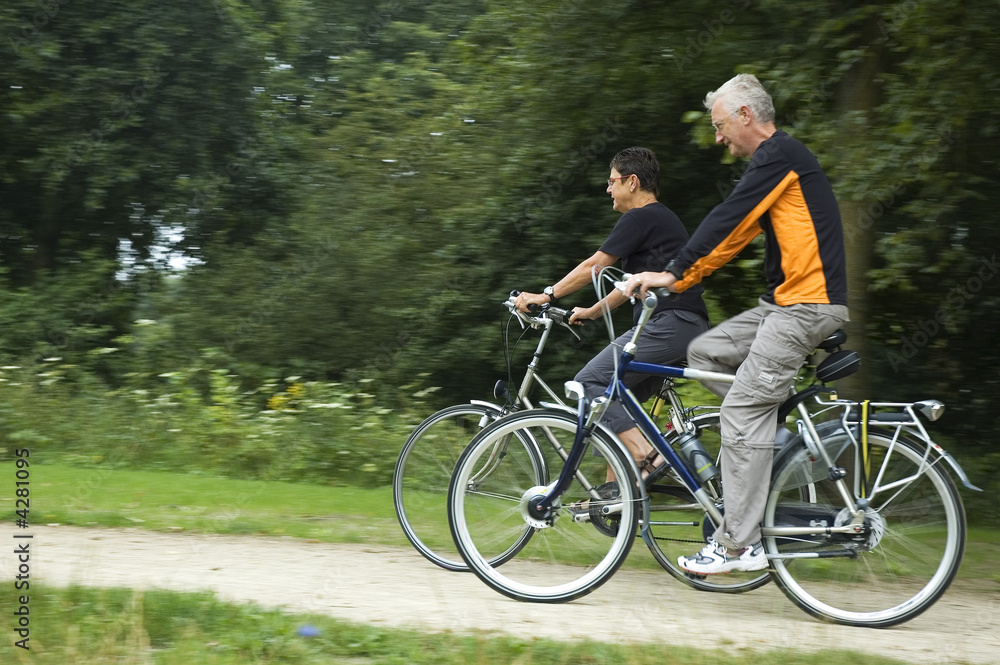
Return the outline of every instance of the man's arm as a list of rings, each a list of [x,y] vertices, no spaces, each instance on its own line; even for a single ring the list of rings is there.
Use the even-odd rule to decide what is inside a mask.
[[[667,270],[678,277],[675,290],[681,292],[698,283],[705,277],[726,264],[742,251],[762,230],[759,220],[785,193],[789,188],[798,186],[798,177],[781,149],[765,143],[758,149],[740,182],[727,199],[713,208],[695,231],[686,245],[668,265]]]

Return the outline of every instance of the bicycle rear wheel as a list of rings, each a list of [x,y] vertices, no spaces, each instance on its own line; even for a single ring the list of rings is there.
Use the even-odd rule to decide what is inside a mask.
[[[868,498],[863,532],[855,535],[817,533],[798,537],[764,537],[776,583],[788,597],[807,613],[824,621],[853,626],[886,627],[902,623],[922,613],[945,592],[957,572],[964,550],[966,524],[961,500],[954,483],[925,443],[872,427],[868,435],[870,445],[869,485],[864,492]],[[787,451],[776,467],[765,515],[764,528],[779,525],[808,526],[838,526],[850,523],[850,516],[823,462],[815,462],[803,444]],[[828,422],[817,427],[822,442],[838,466],[847,470],[846,486],[857,494],[862,484],[854,482],[863,468],[856,448],[839,422]],[[813,492],[811,501],[803,501],[801,487],[810,482]],[[812,558],[773,558],[777,555],[804,555]]]
[[[740,593],[756,589],[770,581],[769,572],[734,572],[724,575],[697,576],[682,569],[677,564],[678,557],[690,555],[702,548],[715,531],[716,525],[675,473],[668,471],[646,485],[650,500],[648,531],[645,535],[645,542],[654,558],[670,575],[687,585],[699,590],[728,593]],[[697,426],[697,434],[709,454],[719,463],[719,450],[721,445],[719,412],[711,411],[696,416],[691,420]],[[719,496],[722,496],[721,476],[711,480]],[[667,440],[677,440],[675,434]]]
[[[535,602],[566,602],[591,592],[610,578],[626,558],[634,540],[640,509],[632,466],[614,441],[598,430],[587,443],[587,451],[569,489],[554,503],[552,520],[535,519],[527,509],[528,501],[560,474],[577,430],[576,415],[559,411],[533,410],[504,417],[479,434],[464,452],[455,469],[449,496],[449,519],[456,546],[471,570],[492,589],[517,600]],[[528,446],[511,443],[511,439],[536,441],[550,476],[540,483],[525,454]],[[522,546],[502,567],[491,562],[502,552],[510,552],[516,543]],[[619,484],[603,487],[609,464]]]
[[[486,403],[470,403],[447,407],[430,416],[418,425],[405,442],[396,464],[393,479],[393,500],[397,518],[406,537],[418,552],[434,564],[451,571],[468,571],[467,567],[454,545],[448,524],[447,505],[448,488],[455,465],[465,447],[483,428],[504,414],[500,407]],[[537,455],[526,453],[526,459],[534,465],[533,473],[540,479],[543,473]]]

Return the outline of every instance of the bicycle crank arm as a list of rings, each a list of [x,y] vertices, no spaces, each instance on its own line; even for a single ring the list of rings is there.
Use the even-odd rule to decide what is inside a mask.
[[[864,533],[864,527],[861,525],[844,525],[831,527],[825,526],[812,526],[796,527],[784,526],[764,527],[760,530],[763,536],[772,536],[776,537],[793,536],[820,535],[832,535],[836,534],[857,535]]]
[[[622,504],[621,502],[613,504],[608,504],[601,507],[601,514],[603,515],[620,514],[622,511]]]

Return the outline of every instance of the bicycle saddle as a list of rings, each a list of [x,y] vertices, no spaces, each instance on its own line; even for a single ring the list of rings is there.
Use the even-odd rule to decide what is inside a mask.
[[[821,342],[819,343],[818,348],[831,352],[843,345],[847,338],[846,332],[842,329],[838,329]]]

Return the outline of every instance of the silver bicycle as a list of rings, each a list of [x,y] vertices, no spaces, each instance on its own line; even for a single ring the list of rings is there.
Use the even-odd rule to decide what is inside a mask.
[[[562,403],[559,397],[538,373],[538,365],[553,328],[557,325],[567,327],[579,340],[579,335],[568,322],[570,311],[548,306],[530,314],[520,312],[514,304],[514,291],[504,305],[511,313],[507,328],[516,319],[523,331],[536,330],[541,333],[526,372],[516,393],[511,393],[504,381],[499,381],[494,390],[495,396],[502,404],[477,400],[447,407],[429,416],[416,427],[403,445],[396,464],[393,479],[393,500],[397,518],[407,538],[417,551],[434,564],[451,571],[463,571],[468,569],[455,548],[448,528],[446,499],[452,471],[462,451],[479,431],[494,421],[512,412],[533,407],[530,395],[537,384],[552,403]],[[497,565],[510,556],[508,552],[500,552],[493,560]]]

